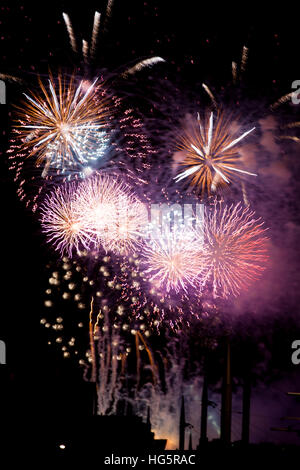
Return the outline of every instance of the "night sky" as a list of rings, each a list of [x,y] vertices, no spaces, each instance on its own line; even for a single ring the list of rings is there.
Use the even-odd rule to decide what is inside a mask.
[[[176,102],[178,89],[194,90],[190,95],[195,96],[203,80],[215,89],[225,90],[230,78],[232,61],[239,61],[244,44],[250,49],[245,79],[248,101],[271,103],[290,90],[292,81],[300,79],[299,60],[300,31],[297,23],[299,16],[296,11],[272,11],[272,18],[250,4],[241,3],[237,9],[194,1],[176,2],[169,0],[132,0],[128,2],[116,0],[106,35],[101,35],[95,68],[106,68],[111,74],[140,59],[155,55],[163,57],[167,61],[148,72],[144,71],[136,79],[142,92],[147,93],[148,88],[147,75],[157,84],[150,87],[149,102],[162,84],[166,82],[165,92],[170,106]],[[1,379],[4,385],[0,387],[0,413],[16,424],[24,417],[36,419],[43,413],[47,416],[65,416],[86,413],[89,406],[88,395],[80,369],[49,349],[40,325],[47,274],[45,267],[53,253],[46,244],[36,217],[18,200],[12,174],[8,169],[6,150],[8,143],[12,104],[17,102],[22,92],[22,86],[7,83],[7,105],[0,105],[1,199],[2,203],[1,246],[1,290],[0,338],[7,344],[7,366],[0,366]],[[269,226],[274,228],[275,247],[272,252],[276,265],[273,276],[271,266],[267,279],[250,298],[243,298],[236,303],[237,315],[255,310],[253,322],[249,321],[249,328],[265,328],[268,347],[263,363],[267,369],[264,378],[261,372],[253,393],[251,435],[251,442],[299,443],[299,436],[295,433],[269,431],[272,426],[287,425],[280,419],[285,416],[299,416],[300,407],[295,398],[287,397],[286,392],[300,390],[300,366],[291,365],[291,341],[300,338],[299,305],[299,283],[290,281],[298,271],[298,246],[300,221],[298,211],[300,166],[293,163],[300,153],[300,145],[292,144],[290,150],[293,158],[285,159],[288,169],[287,183],[284,187],[280,176],[278,184],[274,172],[268,181],[271,187],[268,198],[262,190],[256,202],[259,213],[265,217]],[[78,70],[79,63],[72,53],[61,12],[69,13],[78,37],[89,38],[95,10],[103,11],[107,2],[86,0],[86,2],[63,1],[41,2],[2,2],[0,6],[0,72],[22,78],[28,83],[35,78],[37,73],[47,74],[48,70]],[[233,405],[233,440],[240,439],[241,401],[238,393]],[[300,111],[294,107],[282,112],[281,119],[299,120]],[[281,240],[284,240],[286,250],[280,251]],[[215,391],[211,399],[221,400]],[[195,434],[195,442],[199,437],[198,429]],[[290,185],[290,173],[294,181]]]

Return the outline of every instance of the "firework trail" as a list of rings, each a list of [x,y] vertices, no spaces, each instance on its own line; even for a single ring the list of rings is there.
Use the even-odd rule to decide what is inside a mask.
[[[156,385],[158,381],[158,373],[156,365],[154,359],[153,353],[150,348],[145,338],[141,332],[137,331],[135,335],[135,342],[137,362],[137,389],[139,388],[141,375],[141,351],[145,350],[147,354],[148,357],[151,370],[153,382],[154,385]]]
[[[237,63],[233,61],[232,64],[232,79],[234,84],[236,83],[237,79]]]
[[[88,63],[88,58],[89,48],[88,43],[87,41],[83,39],[82,42],[82,52],[85,64],[86,63]]]
[[[249,49],[245,46],[243,46],[242,53],[242,54],[239,73],[238,72],[238,65],[237,63],[233,61],[232,64],[232,78],[233,84],[236,84],[239,78],[241,80],[246,70],[248,59],[248,55]]]
[[[230,185],[236,176],[256,176],[255,174],[245,170],[242,168],[239,150],[240,143],[255,129],[254,127],[240,135],[232,135],[231,126],[232,121],[230,116],[226,118],[223,114],[218,114],[215,120],[212,112],[203,123],[198,115],[198,125],[193,127],[193,131],[184,135],[179,142],[178,147],[185,155],[180,165],[186,167],[184,171],[176,175],[174,179],[178,182],[187,178],[191,186],[196,188],[202,194],[215,192],[219,186],[225,186]]]
[[[97,48],[97,41],[99,33],[100,26],[101,14],[100,13],[96,11],[94,17],[94,21],[92,34],[91,45],[91,55],[94,59],[95,57],[95,56]]]
[[[0,80],[2,80],[14,83],[23,84],[23,81],[19,78],[8,74],[4,74],[0,73]]]
[[[263,227],[263,222],[259,219],[255,219],[255,213],[249,207],[243,208],[241,203],[234,205],[224,206],[220,203],[216,202],[212,210],[208,209],[206,211],[202,236],[204,234],[204,248],[202,252],[203,262],[206,267],[207,271],[204,277],[205,284],[211,286],[214,297],[221,297],[226,298],[237,295],[260,277],[265,268],[268,257],[267,252],[267,245],[266,228]]]
[[[65,22],[66,26],[70,41],[71,46],[73,51],[76,53],[77,51],[76,39],[71,21],[68,14],[64,13],[63,14],[63,18]]]
[[[112,324],[108,316],[108,309],[103,314],[100,309],[94,331],[94,337],[97,344],[98,362],[98,414],[116,414],[118,404],[122,401],[126,403],[134,403],[139,391],[144,385],[143,381],[145,369],[151,368],[151,379],[147,378],[147,382],[150,380],[154,387],[157,383],[157,371],[152,352],[142,333],[138,331],[131,335],[134,340],[129,341],[125,339],[124,334]],[[131,373],[135,378],[128,390],[125,386],[125,371],[128,378]],[[102,319],[101,326],[99,320]]]
[[[277,108],[291,100],[291,99],[295,93],[295,91],[293,91],[286,94],[281,97],[275,102],[270,106],[271,111],[273,111],[277,109]]]
[[[98,40],[100,29],[100,24],[101,14],[97,11],[95,11],[94,18],[91,40],[91,45],[85,40],[83,40],[82,47],[82,52],[85,63],[89,63],[89,58],[95,59],[98,44]],[[161,62],[165,62],[165,60],[158,56],[154,56],[140,61],[136,64],[126,69],[121,75],[122,78],[127,78],[134,75],[138,72],[145,68],[151,67],[156,64]],[[66,25],[67,30],[69,37],[70,42],[73,52],[77,53],[77,42],[69,16],[65,13],[63,13],[63,18]],[[112,9],[114,0],[108,0],[104,21],[103,30],[105,34],[107,31],[107,26],[112,14]]]
[[[287,124],[282,127],[286,128],[296,128],[300,127],[300,122],[296,121],[297,122],[294,122]]]
[[[107,26],[110,19],[112,15],[112,10],[114,2],[114,0],[108,0],[106,9],[105,20],[104,30],[107,32]]]
[[[92,364],[91,381],[96,383],[97,381],[97,362],[95,345],[95,341],[94,334],[93,315],[94,297],[92,297],[90,305],[89,324],[89,331],[90,347]],[[97,321],[94,328],[98,328],[98,318],[97,316]]]
[[[128,76],[133,75],[138,72],[142,70],[144,68],[150,67],[158,63],[165,62],[165,60],[158,56],[154,57],[152,57],[141,61],[126,70],[122,75],[123,78],[127,78]]]
[[[107,414],[115,414],[117,405],[121,397],[122,379],[121,381],[123,356],[120,350],[121,339],[119,333],[116,329],[112,328],[106,308],[103,313],[100,309],[94,331],[94,337],[96,344],[98,359],[97,369],[98,399],[98,414],[102,415]],[[100,327],[99,320],[103,319],[102,327],[101,325]]]
[[[214,95],[208,86],[204,83],[202,83],[202,86],[203,88],[206,92],[210,98],[216,110],[217,108],[218,110],[218,107],[216,99]],[[198,121],[199,119],[199,113],[198,115]]]
[[[241,63],[241,74],[243,74],[246,70],[246,68],[248,60],[248,48],[245,46],[243,46],[242,56]]]

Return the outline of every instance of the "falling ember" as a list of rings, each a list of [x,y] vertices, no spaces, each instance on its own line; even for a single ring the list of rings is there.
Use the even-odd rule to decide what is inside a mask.
[[[143,257],[144,255],[144,262],[146,267],[145,272],[150,281],[155,287],[164,288],[168,292],[173,290],[177,293],[181,290],[187,292],[189,287],[196,287],[197,281],[203,268],[202,263],[202,258],[197,255],[199,251],[199,243],[193,230],[186,230],[182,230],[165,233],[159,238],[150,239],[144,248]]]
[[[235,177],[248,176],[255,176],[257,175],[245,170],[242,166],[242,162],[239,153],[239,146],[244,139],[255,129],[254,127],[240,135],[232,132],[232,122],[230,117],[226,118],[220,112],[215,119],[212,113],[202,122],[198,114],[198,125],[194,127],[192,133],[186,133],[180,140],[178,147],[185,155],[180,165],[186,168],[173,178],[178,182],[187,178],[193,188],[194,187],[202,194],[215,192],[219,186],[226,186],[231,184]]]
[[[206,208],[204,227],[204,249],[202,254],[206,272],[203,276],[203,283],[212,287],[214,297],[221,297],[226,298],[237,295],[260,277],[265,268],[268,259],[266,230],[263,226],[263,222],[259,219],[255,219],[255,213],[248,206],[245,208],[239,203],[235,205],[225,206],[216,202],[213,208]]]
[[[62,173],[66,173],[77,170],[82,171],[86,166],[102,157],[107,145],[107,138],[105,128],[105,118],[107,114],[107,104],[99,95],[96,88],[96,80],[85,87],[83,81],[76,85],[74,77],[68,78],[60,76],[55,81],[50,74],[47,88],[39,77],[39,91],[35,93],[25,94],[26,99],[22,107],[18,107],[18,123],[15,132],[22,144],[21,149],[26,152],[26,158],[35,158],[37,167],[43,166],[43,176],[47,175],[50,169]]]

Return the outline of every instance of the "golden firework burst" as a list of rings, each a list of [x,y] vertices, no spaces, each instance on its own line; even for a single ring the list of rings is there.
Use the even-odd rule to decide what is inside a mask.
[[[215,192],[219,186],[226,186],[232,183],[236,176],[256,175],[244,169],[239,150],[241,142],[252,132],[254,131],[255,127],[239,135],[234,126],[230,116],[226,117],[220,112],[215,116],[212,111],[202,122],[199,113],[197,117],[197,126],[193,125],[191,132],[186,132],[181,138],[177,147],[184,153],[184,158],[179,164],[185,168],[184,171],[176,175],[174,179],[178,182],[184,179],[188,179],[191,186],[196,188],[202,194]]]

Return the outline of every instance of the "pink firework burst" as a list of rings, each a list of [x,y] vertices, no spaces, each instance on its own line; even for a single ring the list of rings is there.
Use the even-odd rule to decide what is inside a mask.
[[[93,241],[91,236],[84,223],[82,216],[77,210],[76,197],[77,188],[74,182],[57,188],[45,198],[44,202],[41,206],[41,222],[42,230],[47,236],[47,241],[53,245],[56,250],[60,251],[61,255],[66,254],[71,257],[74,250],[78,252],[82,249],[89,249]]]
[[[98,173],[94,176],[85,180],[78,186],[76,206],[77,210],[82,216],[85,226],[91,235],[97,237],[98,241],[106,251],[112,251],[118,254],[126,255],[135,250],[139,244],[145,228],[148,222],[148,214],[146,206],[136,197],[132,189],[125,183],[116,177]]]
[[[144,262],[146,267],[145,272],[151,283],[156,287],[162,288],[169,292],[172,290],[177,293],[181,290],[187,293],[189,287],[195,288],[199,280],[199,276],[203,269],[203,261],[201,256],[199,256],[199,242],[192,229],[188,230],[183,229],[176,231],[164,232],[159,238],[150,238],[147,242],[144,249]]]
[[[41,207],[41,219],[42,229],[47,235],[48,242],[53,244],[56,249],[71,256],[74,250],[78,253],[82,250],[98,250],[102,247],[106,251],[110,251],[123,255],[127,255],[139,245],[144,228],[148,221],[148,214],[146,206],[139,201],[130,187],[115,176],[97,173],[93,176],[84,180],[78,184],[70,183],[58,188],[47,197]]]
[[[266,230],[261,219],[255,219],[255,212],[248,207],[244,207],[239,203],[235,205],[224,206],[220,203],[216,203],[212,209],[206,209],[204,228],[204,249],[202,253],[203,261],[206,271],[203,278],[203,283],[212,286],[214,297],[220,297],[227,298],[231,296],[237,296],[241,291],[246,289],[255,281],[260,278],[262,273],[265,269],[268,258],[267,250],[268,240],[266,236]]]

